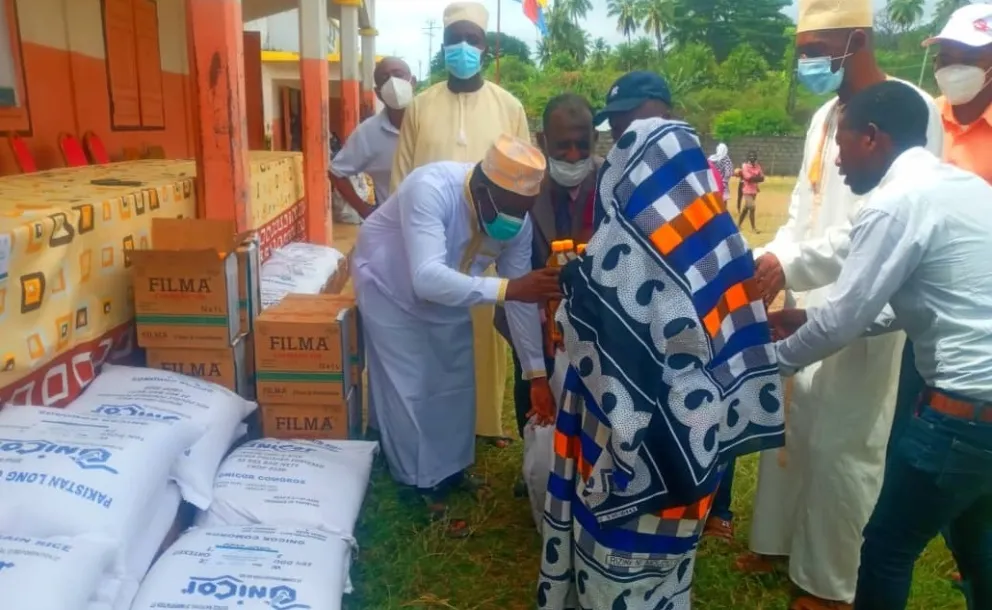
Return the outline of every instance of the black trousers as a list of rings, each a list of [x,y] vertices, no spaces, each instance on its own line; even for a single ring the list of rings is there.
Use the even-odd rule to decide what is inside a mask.
[[[522,378],[522,367],[517,354],[515,350],[512,350],[512,354],[514,370],[514,378],[513,393],[516,419],[518,427],[518,432],[521,438],[523,437],[523,430],[528,421],[527,414],[531,411],[530,390],[530,381]],[[550,359],[545,358],[546,374],[550,375],[554,368],[554,361]]]

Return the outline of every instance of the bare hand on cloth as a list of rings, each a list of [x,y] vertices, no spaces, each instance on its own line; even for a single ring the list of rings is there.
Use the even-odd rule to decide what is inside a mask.
[[[785,309],[774,312],[771,312],[767,315],[772,334],[772,338],[777,341],[785,339],[795,333],[807,320],[806,309]]]
[[[755,277],[764,302],[766,307],[770,306],[774,300],[785,287],[785,280],[784,271],[778,258],[773,254],[769,253],[765,253],[756,260],[756,264]]]
[[[509,280],[505,295],[505,300],[532,303],[536,303],[562,297],[558,279],[561,268],[545,268],[533,271],[517,279]]]

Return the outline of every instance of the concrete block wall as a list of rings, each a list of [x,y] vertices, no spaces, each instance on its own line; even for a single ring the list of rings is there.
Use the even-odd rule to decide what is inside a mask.
[[[730,150],[730,156],[737,168],[742,164],[750,150],[758,151],[759,160],[768,176],[797,176],[801,168],[804,148],[804,137],[782,136],[779,137],[743,137],[726,142]],[[609,133],[600,132],[595,152],[604,158],[612,147],[613,141]],[[701,140],[706,154],[713,154],[718,142],[705,135]]]

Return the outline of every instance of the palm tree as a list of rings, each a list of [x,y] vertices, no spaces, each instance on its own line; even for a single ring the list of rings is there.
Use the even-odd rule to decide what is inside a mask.
[[[638,0],[638,8],[644,20],[644,28],[655,37],[658,53],[661,54],[663,50],[663,33],[667,30],[671,23],[673,16],[673,6],[670,0]]]
[[[542,64],[546,64],[555,54],[562,53],[567,54],[575,58],[579,63],[583,63],[587,57],[590,44],[589,34],[570,20],[567,14],[565,5],[559,2],[552,5],[546,15],[547,33],[539,45],[538,50],[538,56]]]
[[[604,38],[600,37],[595,40],[591,46],[589,61],[597,68],[602,68],[606,63],[611,53],[611,48]]]
[[[923,17],[925,6],[924,0],[888,0],[886,7],[886,11],[893,24],[904,30],[909,30]]]
[[[638,0],[607,0],[608,16],[616,18],[617,22],[617,31],[623,34],[629,43],[633,34],[640,28],[642,19],[638,4]]]
[[[562,11],[566,18],[574,24],[578,25],[579,21],[583,19],[587,16],[588,12],[593,9],[591,0],[556,0],[554,7],[557,10]]]

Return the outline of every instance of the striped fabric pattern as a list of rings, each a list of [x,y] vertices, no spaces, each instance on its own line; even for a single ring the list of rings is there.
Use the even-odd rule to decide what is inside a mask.
[[[603,166],[596,197],[603,218],[582,257],[562,269],[561,281],[565,295],[555,320],[562,326],[568,367],[557,423],[543,529],[545,546],[538,595],[539,608],[550,610],[579,608],[688,609],[696,544],[727,458],[782,446],[785,437],[781,384],[763,305],[756,295],[753,255],[724,208],[716,182],[694,132],[685,123],[655,119],[635,122],[616,144]]]

